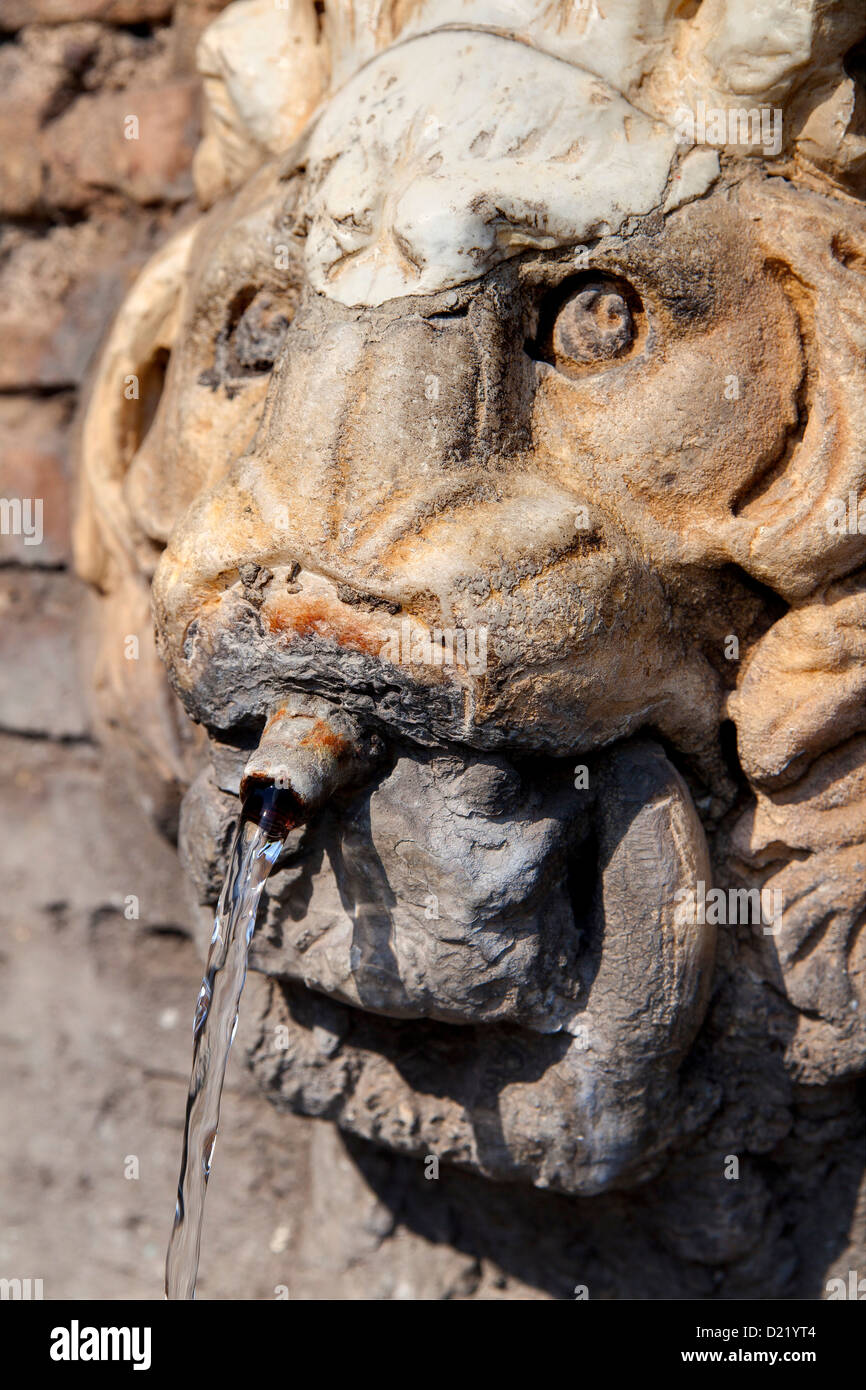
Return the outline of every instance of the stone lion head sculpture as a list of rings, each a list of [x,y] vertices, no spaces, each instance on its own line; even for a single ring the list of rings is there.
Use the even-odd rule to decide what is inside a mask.
[[[78,566],[99,592],[94,668],[103,727],[134,763],[139,787],[164,818],[181,795],[180,848],[205,906],[216,899],[245,761],[287,699],[347,711],[382,736],[387,754],[375,774],[292,835],[272,880],[252,963],[276,981],[254,1066],[277,1101],[411,1155],[433,1154],[491,1176],[588,1195],[648,1179],[682,1147],[766,1152],[786,1133],[792,1090],[846,1082],[864,1069],[866,862],[866,508],[866,340],[863,98],[845,62],[866,27],[855,4],[548,0],[240,0],[211,25],[199,48],[208,112],[195,170],[202,212],[149,263],[119,313],[96,371],[83,426]]]

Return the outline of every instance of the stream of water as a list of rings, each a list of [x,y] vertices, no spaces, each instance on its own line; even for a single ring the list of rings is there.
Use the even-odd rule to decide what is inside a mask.
[[[204,1205],[218,1128],[221,1096],[228,1057],[237,1026],[239,1003],[246,975],[248,953],[263,887],[290,830],[300,821],[290,797],[272,786],[260,785],[246,798],[229,859],[229,867],[217,909],[205,973],[197,1003],[193,1029],[193,1056],[175,1218],[167,1254],[165,1289],[167,1300],[194,1300],[199,1258]]]

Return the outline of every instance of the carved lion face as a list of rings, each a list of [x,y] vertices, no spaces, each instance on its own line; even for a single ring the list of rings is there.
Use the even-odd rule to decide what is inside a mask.
[[[597,77],[498,36],[437,34],[408,43],[362,68],[287,156],[270,161],[163,252],[136,289],[106,351],[87,428],[93,451],[110,428],[124,446],[89,474],[95,505],[127,532],[103,579],[126,620],[151,576],[159,650],[186,711],[209,732],[211,759],[184,797],[180,845],[205,903],[217,893],[242,769],[267,719],[297,692],[347,709],[384,735],[388,753],[375,778],[291,836],[274,876],[252,963],[280,981],[256,1062],[268,1086],[294,1107],[412,1153],[436,1153],[490,1174],[586,1194],[647,1177],[670,1146],[708,1125],[724,1101],[693,1047],[714,985],[746,968],[770,991],[782,983],[793,1019],[784,1066],[799,1080],[851,1075],[862,1062],[861,959],[863,790],[863,536],[827,524],[832,502],[863,485],[864,222],[858,208],[698,151],[683,157],[670,135]],[[133,404],[105,405],[118,373],[131,362],[144,389]],[[728,906],[762,887],[779,909],[744,922]],[[190,780],[163,724],[155,740],[177,780]],[[717,910],[688,915],[683,904],[716,889]]]

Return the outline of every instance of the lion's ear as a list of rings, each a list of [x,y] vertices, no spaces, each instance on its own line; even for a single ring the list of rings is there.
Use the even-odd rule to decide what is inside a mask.
[[[196,228],[190,227],[172,239],[147,263],[123,303],[97,361],[77,427],[78,493],[73,539],[76,568],[81,577],[102,590],[112,587],[112,573],[150,569],[149,540],[135,523],[124,495],[124,480],[134,456],[143,441],[157,406],[166,365],[182,319],[189,256]]]
[[[73,540],[76,571],[102,593],[92,604],[85,637],[85,653],[92,691],[92,712],[95,729],[131,773],[135,789],[158,819],[171,824],[182,787],[190,778],[192,755],[190,725],[180,714],[156,652],[150,604],[150,578],[157,555],[154,543],[136,522],[124,486],[129,467],[146,434],[157,407],[164,370],[182,319],[194,225],[170,241],[146,266],[121,307],[97,363],[78,426],[77,451],[78,492]]]
[[[866,515],[862,533],[850,524],[850,501],[855,498],[854,515],[866,484],[866,241],[866,221],[862,209],[852,203],[794,189],[779,179],[743,187],[740,202],[754,222],[768,269],[779,277],[798,315],[805,365],[800,392],[800,420],[785,453],[739,504],[729,535],[732,556],[744,569],[791,601],[805,598],[822,585],[854,571],[866,562]]]

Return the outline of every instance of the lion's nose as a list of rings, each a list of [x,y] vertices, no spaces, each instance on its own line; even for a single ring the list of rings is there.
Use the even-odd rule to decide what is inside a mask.
[[[224,592],[253,574],[253,591],[261,574],[277,572],[290,583],[297,569],[325,577],[328,582],[392,601],[401,575],[400,603],[407,587],[440,584],[428,561],[445,571],[462,565],[471,508],[506,495],[508,479],[493,479],[494,466],[507,473],[507,456],[521,448],[521,400],[530,401],[532,392],[512,389],[514,370],[531,372],[532,364],[506,342],[507,323],[498,334],[489,328],[490,309],[468,298],[456,312],[397,304],[378,310],[350,310],[316,296],[301,306],[275,365],[260,426],[252,444],[217,485],[195,502],[171,537],[153,584],[154,606],[164,657],[175,668]],[[458,516],[463,520],[432,548],[420,538],[424,527]],[[411,545],[425,553],[406,559]]]
[[[477,317],[481,311],[473,301],[459,311],[425,312],[403,304],[379,311],[353,311],[316,297],[300,308],[274,369],[261,423],[252,446],[213,490],[195,504],[174,536],[161,566],[163,580],[183,588],[187,569],[208,585],[245,563],[267,568],[286,559],[351,580],[354,570],[377,564],[386,545],[463,495],[469,470],[482,483],[490,464],[520,447],[521,414],[514,404],[530,394],[513,390],[514,355]]]
[[[520,423],[515,405],[522,393],[513,391],[513,361],[486,324],[482,334],[476,306],[424,315],[407,307],[401,312],[354,312],[317,300],[300,312],[287,337],[275,374],[255,450],[256,466],[275,483],[280,481],[293,506],[307,507],[310,522],[332,537],[349,536],[394,495],[426,478],[452,474],[513,449]]]

